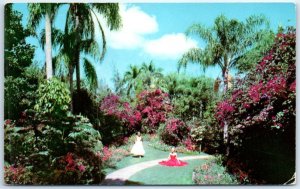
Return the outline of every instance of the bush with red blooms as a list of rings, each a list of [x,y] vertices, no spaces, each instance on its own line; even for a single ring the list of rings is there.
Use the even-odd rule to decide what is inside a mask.
[[[257,64],[256,68],[243,79],[238,79],[232,90],[228,92],[228,97],[217,105],[216,112],[216,117],[220,124],[223,125],[225,119],[229,124],[230,143],[238,145],[242,134],[241,131],[243,131],[250,127],[255,127],[276,128],[280,130],[284,130],[295,125],[295,120],[296,78],[295,70],[296,66],[295,61],[296,54],[295,47],[296,41],[294,29],[290,29],[285,33],[279,33],[276,38],[275,43],[272,48],[264,58]]]
[[[5,183],[12,183],[27,184],[31,182],[32,176],[33,173],[27,171],[26,169],[27,168],[23,166],[9,165],[4,167],[4,179]]]
[[[228,91],[224,100],[217,105],[215,116],[221,126],[223,126],[226,120],[228,124],[228,134],[230,145],[230,157],[238,156],[252,166],[253,170],[253,175],[258,175],[267,170],[272,172],[272,166],[267,166],[267,164],[259,164],[253,160],[257,157],[263,159],[259,162],[267,161],[267,155],[258,152],[261,151],[276,152],[281,149],[280,153],[285,155],[287,159],[292,159],[289,163],[284,160],[278,160],[289,164],[290,170],[285,172],[278,172],[278,178],[273,173],[273,178],[268,178],[270,183],[282,183],[290,178],[285,174],[292,175],[295,170],[295,121],[296,111],[295,107],[296,97],[296,34],[294,28],[289,28],[283,33],[277,34],[274,44],[270,50],[262,60],[257,64],[256,68],[248,73],[243,79],[237,78],[232,89]],[[259,178],[264,179],[267,174],[261,174]],[[269,160],[274,161],[275,156]]]
[[[182,121],[176,118],[169,118],[166,123],[161,125],[159,129],[160,131],[160,137],[163,142],[169,145],[176,146],[180,143],[185,142],[183,141],[187,142],[188,147],[192,148],[192,143],[184,140],[187,140],[189,136],[190,128]]]
[[[118,95],[110,94],[103,99],[100,106],[100,110],[105,113],[103,115],[112,116],[116,118],[120,121],[122,125],[127,127],[127,130],[131,132],[131,133],[137,130],[141,120],[141,113],[133,108],[131,106],[128,102],[123,102]]]
[[[192,141],[191,137],[188,137],[187,139],[183,141],[183,143],[187,149],[188,150],[192,151],[196,150],[196,144]]]
[[[83,165],[83,159],[78,157],[74,154],[69,152],[69,153],[62,158],[59,162],[60,162],[60,164],[64,166],[65,172],[84,172],[86,168],[87,167]]]
[[[160,123],[164,123],[166,121],[168,113],[172,112],[172,106],[170,103],[170,99],[168,94],[158,89],[155,90],[146,90],[142,92],[138,95],[138,99],[137,110],[141,112],[143,128],[146,132],[150,133],[154,133],[158,128]]]

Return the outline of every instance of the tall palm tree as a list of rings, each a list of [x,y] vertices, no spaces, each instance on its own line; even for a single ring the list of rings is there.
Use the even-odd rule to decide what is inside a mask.
[[[100,62],[103,60],[106,50],[106,41],[104,31],[102,24],[99,19],[97,14],[101,14],[110,30],[115,30],[121,28],[121,17],[119,13],[119,5],[116,3],[71,3],[68,10],[67,14],[67,18],[65,32],[69,34],[71,37],[73,45],[72,46],[73,51],[72,55],[73,59],[69,69],[70,73],[70,84],[72,84],[72,79],[74,68],[75,66],[76,72],[76,84],[78,91],[80,88],[80,60],[81,52],[86,55],[88,54],[92,56],[95,60]],[[94,72],[92,68],[91,63],[88,58],[84,58],[83,61],[86,73],[90,73]],[[95,29],[97,27],[99,28],[102,36],[102,50],[99,46],[95,34]],[[95,22],[94,23],[93,18],[95,18]],[[95,78],[92,80],[95,81]]]
[[[210,66],[218,66],[221,68],[223,83],[224,81],[224,91],[226,91],[228,86],[228,74],[230,69],[239,67],[239,62],[248,51],[257,46],[268,30],[269,24],[265,17],[261,15],[259,16],[251,16],[246,19],[244,23],[235,19],[228,19],[223,15],[216,17],[213,27],[206,27],[200,24],[194,24],[188,28],[186,33],[189,37],[192,33],[196,35],[206,42],[206,46],[204,49],[196,48],[192,48],[182,56],[178,63],[179,70],[181,66],[186,67],[189,62],[197,63],[201,65],[204,69]]]
[[[29,5],[28,3],[29,14],[28,29],[29,27],[33,34],[40,22],[41,22],[42,18],[45,18],[45,45],[46,65],[46,75],[47,79],[49,79],[53,76],[52,55],[52,42],[51,38],[52,32],[51,32],[53,20],[54,20],[57,13],[58,9],[61,4],[57,3],[30,3]]]
[[[228,78],[229,70],[233,68],[238,68],[239,61],[249,50],[254,48],[262,39],[269,28],[269,24],[265,17],[261,15],[259,16],[250,16],[243,22],[233,19],[228,19],[223,15],[216,17],[213,27],[208,28],[200,24],[194,24],[188,28],[186,34],[188,35],[195,34],[207,43],[205,49],[193,48],[186,52],[178,62],[179,68],[182,66],[186,67],[189,61],[200,64],[204,69],[210,66],[219,66],[221,70],[224,87],[224,92],[226,92],[228,85]],[[224,120],[224,140],[226,145],[228,141],[228,124],[226,120]],[[229,154],[229,148],[227,145],[226,153]],[[264,26],[265,30],[262,29]]]

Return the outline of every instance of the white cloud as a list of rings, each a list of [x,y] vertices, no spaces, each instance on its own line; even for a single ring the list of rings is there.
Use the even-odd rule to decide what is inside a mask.
[[[122,18],[122,27],[117,31],[109,31],[107,25],[104,26],[107,39],[108,46],[117,49],[129,49],[141,47],[144,42],[144,35],[154,33],[158,31],[158,24],[156,20],[155,16],[148,15],[148,14],[142,11],[139,7],[135,6],[129,6],[122,4],[120,6],[120,14]],[[99,14],[98,16],[102,22],[104,18]]]
[[[145,43],[144,49],[146,53],[150,54],[151,56],[163,58],[168,59],[177,59],[181,56],[188,50],[191,48],[197,47],[197,42],[189,38],[186,38],[184,34],[182,33],[178,33],[176,34],[169,34],[165,35],[158,39],[152,40],[149,41]]]
[[[110,31],[102,15],[100,14],[96,14],[101,23],[105,33],[108,46],[115,49],[134,49],[139,48],[145,53],[156,58],[167,59],[177,59],[190,48],[197,47],[197,42],[189,38],[186,38],[183,33],[166,34],[157,39],[148,40],[147,37],[148,34],[152,34],[158,32],[158,23],[155,16],[150,15],[143,11],[137,6],[129,6],[125,4],[120,4],[120,14],[122,18],[122,26],[119,30],[115,31]],[[101,37],[100,33],[99,28],[96,28],[96,34],[98,37],[99,42],[101,45]],[[96,21],[94,17],[94,21]]]

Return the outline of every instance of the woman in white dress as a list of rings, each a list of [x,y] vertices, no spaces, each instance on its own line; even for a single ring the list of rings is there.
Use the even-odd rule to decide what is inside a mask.
[[[143,157],[145,153],[143,146],[142,139],[140,132],[138,132],[136,138],[135,144],[133,146],[131,150],[131,154],[134,156],[139,156],[141,159],[142,155]]]

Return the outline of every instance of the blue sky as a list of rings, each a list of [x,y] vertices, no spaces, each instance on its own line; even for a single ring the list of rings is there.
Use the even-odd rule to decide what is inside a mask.
[[[162,68],[164,73],[176,72],[178,59],[185,51],[192,47],[203,47],[203,43],[195,37],[185,38],[184,33],[188,27],[194,23],[200,23],[210,27],[218,15],[223,14],[229,18],[235,18],[243,21],[252,14],[264,14],[270,21],[271,29],[276,31],[279,25],[284,26],[296,26],[296,18],[295,5],[291,3],[171,3],[138,3],[136,4],[120,4],[120,10],[123,20],[123,28],[119,31],[110,31],[106,28],[106,35],[108,43],[107,53],[104,60],[101,64],[98,62],[94,62],[99,80],[113,87],[112,78],[114,70],[118,70],[122,75],[128,69],[130,64],[137,65],[147,62],[153,61],[156,66]],[[215,79],[220,73],[219,68],[210,68],[204,73],[199,65],[193,64],[189,64],[185,71],[187,75],[199,76],[204,74]],[[45,59],[45,55],[36,39],[31,37],[26,40],[37,47],[35,54],[34,61],[42,65]],[[67,6],[63,6],[60,10],[55,23],[55,27],[62,29],[64,28]],[[15,4],[14,9],[20,11],[23,15],[22,24],[27,25],[28,14],[27,4]],[[40,30],[44,27],[44,20],[37,29]]]

